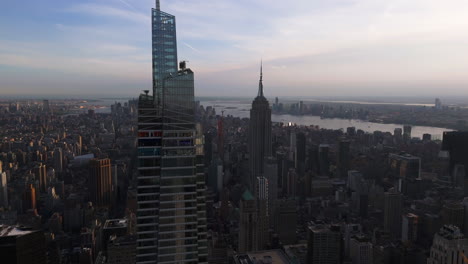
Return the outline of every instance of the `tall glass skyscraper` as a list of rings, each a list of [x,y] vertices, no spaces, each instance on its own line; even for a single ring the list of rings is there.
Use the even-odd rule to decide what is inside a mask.
[[[178,71],[177,66],[175,17],[159,10],[159,1],[157,1],[157,8],[152,10],[153,44],[153,95],[147,91],[139,97],[138,116],[138,193],[137,230],[138,238],[137,263],[207,263],[206,213],[205,190],[205,183],[203,171],[203,140],[201,130],[195,123],[194,112],[194,73],[185,67],[185,63],[181,63]]]

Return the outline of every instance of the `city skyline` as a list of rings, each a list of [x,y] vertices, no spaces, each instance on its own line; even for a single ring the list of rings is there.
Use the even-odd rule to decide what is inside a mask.
[[[161,5],[165,10],[178,16],[180,60],[188,60],[197,71],[196,95],[200,96],[213,95],[239,95],[254,96],[256,92],[256,71],[259,59],[263,57],[267,91],[270,96],[295,95],[317,96],[376,95],[384,96],[398,94],[435,96],[444,95],[468,95],[465,87],[468,83],[464,73],[468,67],[467,61],[468,53],[464,45],[468,39],[461,33],[468,27],[463,11],[468,4],[457,0],[442,3],[438,1],[352,1],[320,1],[312,3],[300,0],[289,3],[278,1],[202,1],[162,1]],[[50,0],[38,2],[25,0],[6,3],[1,12],[0,59],[0,96],[38,94],[50,95],[105,94],[110,92],[114,95],[128,96],[145,89],[151,89],[150,66],[150,7],[154,6],[154,1],[117,0],[68,2]]]

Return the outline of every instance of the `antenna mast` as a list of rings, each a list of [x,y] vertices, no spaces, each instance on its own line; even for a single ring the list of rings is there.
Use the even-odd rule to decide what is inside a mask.
[[[158,0],[156,0],[156,10],[160,11],[160,1]]]

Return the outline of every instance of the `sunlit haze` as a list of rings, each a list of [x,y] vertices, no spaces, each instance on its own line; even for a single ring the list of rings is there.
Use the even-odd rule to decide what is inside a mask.
[[[281,1],[251,0],[161,0],[161,9],[177,16],[178,60],[186,60],[196,75],[196,95],[201,96],[255,96],[257,87],[260,60],[263,59],[265,95],[270,96],[369,96],[406,95],[415,96],[468,95],[468,20],[466,16],[468,1],[462,0],[303,0]],[[114,96],[133,96],[151,86],[151,8],[155,6],[153,0],[102,0],[96,1],[16,0],[3,2],[0,11],[0,95],[81,95],[108,94]]]

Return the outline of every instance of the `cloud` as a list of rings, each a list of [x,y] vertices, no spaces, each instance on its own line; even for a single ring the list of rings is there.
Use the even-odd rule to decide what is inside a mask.
[[[126,10],[107,5],[94,4],[88,3],[84,3],[86,4],[81,4],[75,5],[67,9],[66,11],[71,12],[80,13],[97,16],[103,16],[122,19],[144,24],[151,24],[151,17],[139,12]]]

